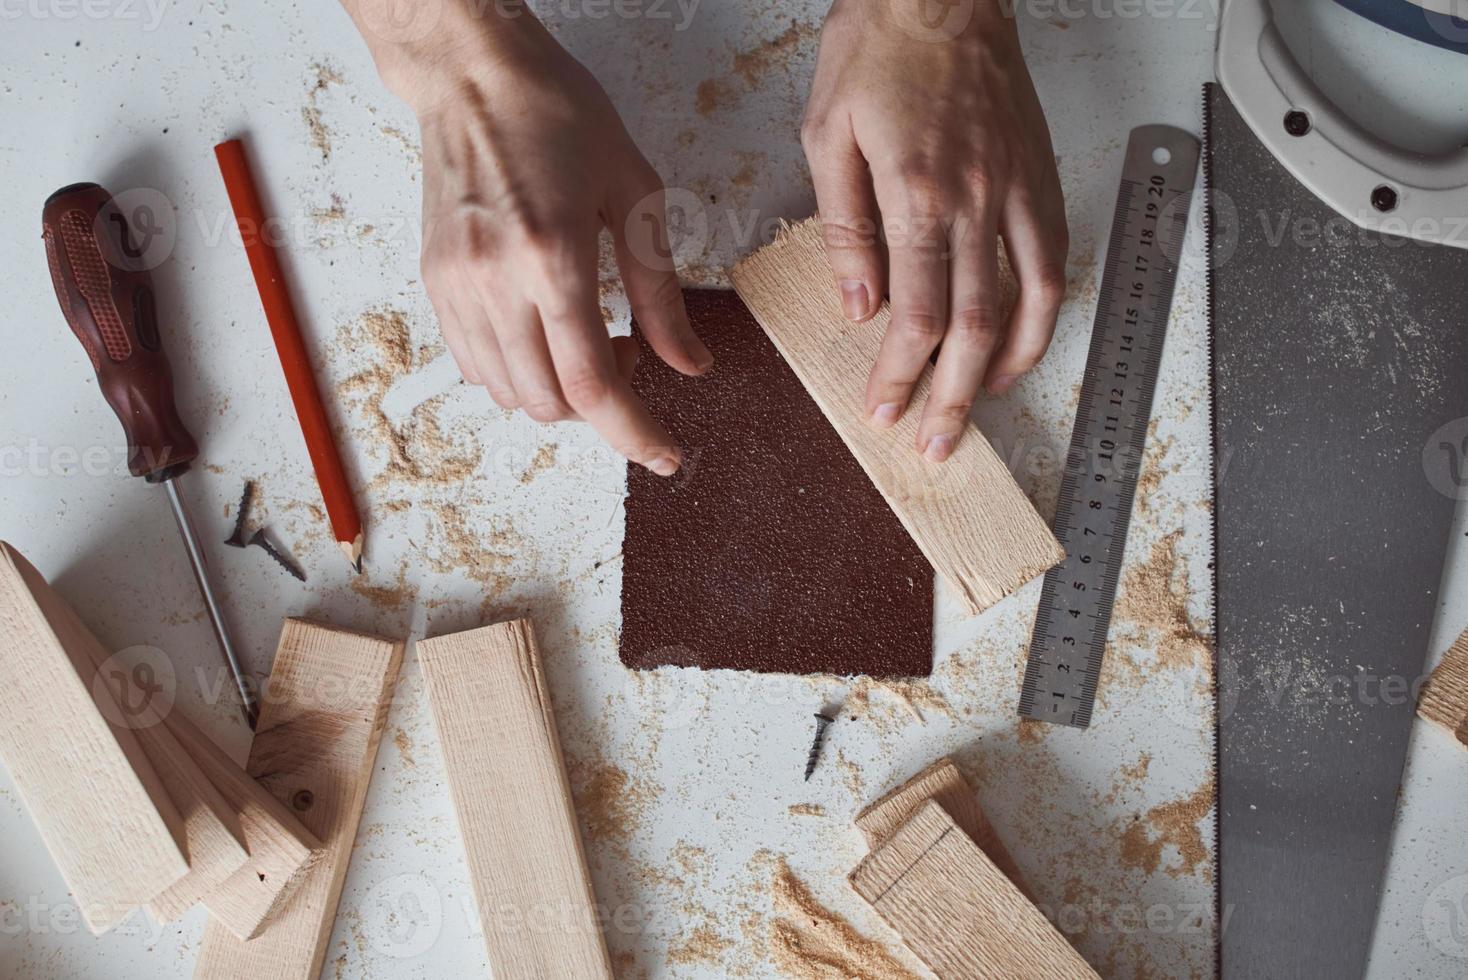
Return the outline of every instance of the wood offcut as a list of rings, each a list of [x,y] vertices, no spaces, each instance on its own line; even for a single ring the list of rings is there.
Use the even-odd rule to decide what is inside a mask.
[[[938,802],[929,800],[856,868],[850,876],[851,884],[902,937],[906,945],[942,980],[1097,980],[1097,975],[1054,927],[976,845]]]
[[[313,980],[320,974],[403,653],[403,644],[295,619],[286,619],[246,769],[282,803],[295,809],[302,824],[324,844],[320,858],[306,871],[293,896],[257,937],[245,943],[212,917],[206,926],[194,977],[209,980]]]
[[[184,850],[189,837],[185,823],[135,731],[121,723],[124,716],[105,688],[91,684],[105,651],[32,565],[8,544],[0,543],[0,724],[0,757],[90,930],[99,934],[118,924],[132,910],[147,903],[189,872]]]
[[[858,813],[853,821],[871,849],[881,846],[924,804],[930,800],[937,802],[956,824],[1023,893],[1033,898],[1014,860],[979,805],[975,794],[952,760],[945,757],[935,762]]]
[[[1468,631],[1464,631],[1453,644],[1430,676],[1422,692],[1418,708],[1418,715],[1450,732],[1464,748],[1468,748]]]
[[[613,974],[601,930],[543,669],[531,623],[522,620],[422,641],[416,647],[440,744],[492,972],[505,978],[558,977],[612,980]],[[547,916],[555,915],[556,929],[526,929],[524,924]]]
[[[818,218],[786,228],[777,240],[738,263],[729,273],[737,291],[940,576],[952,587],[972,614],[984,610],[1063,559],[1062,548],[985,437],[970,422],[954,453],[945,463],[931,464],[914,450],[921,411],[910,409],[892,429],[878,430],[869,424],[864,408],[866,381],[891,317],[886,303],[872,320],[857,325],[844,317],[827,259]],[[914,388],[911,404],[920,407],[928,397],[932,371],[927,369]]]

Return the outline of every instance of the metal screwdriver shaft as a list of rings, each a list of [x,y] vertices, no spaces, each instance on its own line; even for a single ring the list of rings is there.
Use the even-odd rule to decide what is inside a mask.
[[[215,594],[209,576],[206,557],[192,523],[186,504],[177,488],[177,477],[172,477],[163,481],[174,517],[184,541],[191,567],[206,607],[210,622],[222,652],[235,680],[250,727],[253,729],[258,718],[258,704],[244,677],[244,672],[234,648],[222,609]]]

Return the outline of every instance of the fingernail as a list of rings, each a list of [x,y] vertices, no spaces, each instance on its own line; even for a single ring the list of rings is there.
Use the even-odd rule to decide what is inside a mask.
[[[936,435],[929,439],[924,452],[924,458],[930,462],[941,463],[950,457],[954,447],[954,438],[950,435]]]
[[[657,475],[664,477],[670,477],[676,474],[681,466],[674,456],[663,456],[647,464],[647,468]]]
[[[893,402],[880,404],[872,415],[872,423],[879,428],[888,428],[895,424],[901,413],[901,404]]]
[[[1017,375],[1002,375],[995,378],[988,386],[991,393],[998,394],[1003,394],[1012,388],[1018,377]]]
[[[703,372],[712,366],[715,359],[712,353],[696,335],[692,336],[687,346],[688,352],[698,371]]]
[[[843,280],[840,284],[844,312],[847,318],[856,321],[863,319],[867,315],[868,307],[868,294],[865,284],[859,280]]]

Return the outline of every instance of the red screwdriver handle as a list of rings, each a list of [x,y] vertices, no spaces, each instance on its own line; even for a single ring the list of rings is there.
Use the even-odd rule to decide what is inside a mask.
[[[144,248],[140,251],[129,230],[127,218],[107,191],[93,183],[66,186],[47,199],[43,211],[43,234],[52,280],[66,321],[90,357],[102,393],[121,422],[128,441],[130,472],[154,482],[170,479],[187,469],[199,450],[176,410],[171,367],[161,345],[153,290]]]

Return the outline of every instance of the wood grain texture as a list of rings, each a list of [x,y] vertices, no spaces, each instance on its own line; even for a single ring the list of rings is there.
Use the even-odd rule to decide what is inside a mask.
[[[1461,745],[1468,749],[1468,632],[1464,632],[1453,644],[1430,676],[1424,687],[1419,701],[1418,712],[1421,717],[1445,729],[1458,740]]]
[[[188,872],[147,903],[148,912],[160,923],[170,923],[183,916],[202,900],[203,896],[241,869],[246,861],[244,832],[238,811],[228,802],[186,749],[168,723],[177,713],[172,706],[149,695],[139,698],[128,673],[108,670],[106,649],[98,641],[86,651],[96,670],[94,684],[105,686],[127,728],[134,733],[183,820]],[[71,629],[87,634],[87,628],[64,602],[58,608],[58,615],[66,617]]]
[[[403,644],[295,619],[286,620],[264,699],[246,771],[300,816],[300,822],[323,842],[323,853],[305,874],[294,895],[257,938],[244,943],[216,920],[208,921],[194,976],[238,980],[314,980],[320,973],[403,653]]]
[[[817,218],[787,228],[778,239],[737,264],[729,273],[738,292],[940,576],[950,585],[972,613],[982,611],[1064,558],[1061,547],[984,436],[970,423],[953,456],[943,464],[928,464],[914,449],[921,411],[909,411],[892,429],[881,431],[869,426],[863,404],[866,381],[891,317],[887,304],[867,323],[853,324],[843,315],[826,256]],[[927,398],[932,373],[928,368],[913,389],[912,405],[920,407]]]
[[[105,689],[92,684],[98,662],[108,654],[33,566],[8,544],[0,543],[0,712],[0,756],[91,931],[103,933],[189,872],[184,849],[188,836],[185,823],[139,739]]]
[[[1097,975],[1034,905],[1004,876],[936,801],[927,801],[882,845],[872,852],[849,877],[853,886],[902,937],[907,946],[942,980],[1096,980]]]
[[[600,927],[547,687],[531,623],[521,620],[420,642],[416,648],[440,743],[493,975],[504,980],[612,979],[613,973]],[[525,922],[553,922],[554,928],[526,928]]]
[[[301,824],[289,808],[264,788],[177,709],[168,715],[167,725],[220,794],[238,814],[247,854],[244,863],[201,898],[216,921],[241,939],[253,939],[296,891],[323,846],[320,840]]]
[[[928,800],[936,801],[963,832],[969,836],[1009,880],[1028,896],[1034,898],[1012,857],[983,812],[972,789],[951,759],[945,757],[938,760],[858,813],[853,821],[871,849],[879,847]]]

